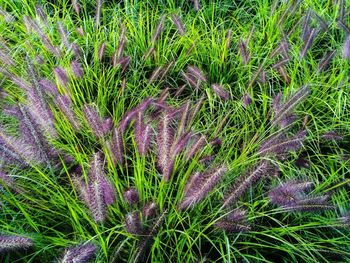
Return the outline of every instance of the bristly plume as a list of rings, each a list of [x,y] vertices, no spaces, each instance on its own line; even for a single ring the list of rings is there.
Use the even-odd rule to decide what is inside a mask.
[[[59,92],[56,85],[50,81],[46,79],[41,79],[39,82],[40,87],[43,89],[44,93],[52,95],[58,95],[59,93]]]
[[[249,231],[251,228],[247,222],[247,211],[245,210],[239,209],[235,209],[223,218],[219,220],[214,223],[214,226],[223,230],[226,232],[230,233],[237,232]]]
[[[248,93],[244,93],[243,97],[242,98],[242,102],[245,108],[246,108],[251,105],[252,101],[252,100],[249,94]]]
[[[229,49],[231,46],[232,36],[233,30],[231,29],[229,29],[226,35],[225,40],[226,45],[226,49]]]
[[[282,67],[278,67],[276,68],[278,73],[279,73],[280,76],[286,84],[290,84],[291,79],[290,78],[290,77],[287,72],[284,66],[280,66]]]
[[[8,66],[14,66],[12,67],[16,66],[16,64],[9,54],[10,54],[9,51],[5,50],[1,48],[0,49],[0,61],[7,65]]]
[[[159,37],[161,33],[162,32],[164,27],[165,15],[162,15],[157,25],[151,38],[151,43],[154,44]]]
[[[293,180],[282,184],[279,186],[271,190],[268,195],[269,198],[271,203],[276,205],[283,206],[287,205],[294,204],[299,200],[302,199],[306,190],[310,189],[313,184],[312,182],[305,181],[301,181]]]
[[[101,61],[102,61],[103,58],[105,53],[106,48],[106,44],[107,43],[103,42],[100,47],[98,51],[98,60]]]
[[[151,141],[152,140],[153,132],[151,125],[145,124],[144,121],[144,115],[143,111],[139,111],[137,121],[136,119],[135,126],[135,139],[140,156],[145,156],[149,150]]]
[[[7,164],[14,164],[24,166],[30,165],[30,163],[39,161],[40,157],[35,154],[37,153],[32,151],[30,146],[21,139],[13,138],[9,136],[0,128],[0,158]]]
[[[179,204],[178,208],[180,211],[192,207],[206,197],[209,193],[219,182],[228,169],[225,165],[221,165],[223,166],[216,167],[205,173],[197,173],[188,181],[188,185],[185,186],[185,191],[183,201]]]
[[[188,132],[179,137],[178,140],[175,142],[174,142],[171,148],[171,156],[172,158],[176,158],[176,156],[185,150],[189,142],[193,135],[192,132]]]
[[[162,171],[164,179],[167,182],[170,178],[172,171],[172,162],[170,154],[170,149],[172,144],[174,140],[174,130],[171,125],[172,120],[170,116],[169,112],[165,112],[161,117],[158,125],[157,132],[157,139],[158,161],[158,168]]]
[[[104,0],[96,0],[96,8],[95,23],[95,28],[99,27],[100,24],[101,12],[103,1]]]
[[[218,95],[221,99],[225,101],[230,99],[230,95],[221,85],[217,84],[212,84],[211,86],[216,95]]]
[[[249,63],[250,59],[250,54],[247,47],[246,43],[241,39],[240,39],[238,44],[240,56],[241,56],[243,64],[246,65]]]
[[[75,77],[79,79],[83,77],[84,75],[84,73],[81,65],[78,61],[74,60],[71,62],[71,66],[72,72],[73,72]]]
[[[122,166],[124,166],[124,150],[123,137],[123,133],[120,127],[119,126],[115,128],[114,129],[112,135],[112,140],[110,144],[110,151],[113,157],[114,162],[115,164],[119,163]]]
[[[226,207],[235,202],[241,197],[252,184],[268,174],[270,168],[270,164],[266,161],[261,161],[251,170],[250,170],[245,174],[241,176],[239,176],[230,188],[226,193],[224,197],[224,202],[222,207]]]
[[[130,63],[131,58],[129,57],[131,56],[125,56],[121,58],[119,64],[120,65],[122,69],[122,73],[125,72],[128,67]]]
[[[62,259],[58,262],[63,263],[71,263],[75,262],[80,263],[87,263],[95,257],[96,250],[96,246],[91,243],[88,243],[77,246],[68,248],[64,253]]]
[[[307,132],[304,130],[297,133],[297,134],[292,137],[288,138],[282,133],[276,135],[271,138],[263,143],[258,152],[258,154],[263,156],[264,155],[271,154],[278,155],[282,155],[285,153],[292,151],[297,151],[302,145],[302,143],[305,138]]]
[[[0,66],[0,73],[1,73],[8,78],[16,85],[21,88],[25,91],[30,90],[30,86],[28,82],[27,82],[21,78],[17,76],[16,76],[8,71],[4,68]]]
[[[198,12],[200,10],[201,6],[199,2],[199,0],[192,0],[193,2],[193,4],[194,10]]]
[[[330,140],[339,141],[343,140],[343,136],[339,135],[336,131],[328,131],[330,132],[326,132],[321,136],[323,139]]]
[[[125,202],[131,205],[137,204],[139,201],[139,195],[137,190],[135,189],[137,188],[132,187],[128,189],[124,192],[124,198]]]
[[[68,50],[72,47],[71,46],[68,35],[62,23],[63,22],[58,22],[57,24],[59,35],[60,33],[60,37],[63,43],[67,50]]]
[[[27,56],[25,60],[31,85],[31,89],[27,90],[26,94],[27,96],[27,100],[28,108],[30,112],[44,131],[46,131],[50,136],[54,137],[58,136],[54,126],[53,114],[49,106],[46,101],[40,84],[36,73],[33,66],[29,60]]]
[[[300,53],[300,57],[303,58],[304,58],[308,51],[312,45],[317,36],[317,35],[319,32],[319,30],[314,28],[312,28],[306,37],[305,42],[304,40],[304,45]]]
[[[159,206],[154,202],[149,202],[145,204],[142,210],[143,212],[143,216],[145,219],[146,220],[152,218],[156,215],[159,208]]]
[[[126,41],[126,30],[125,26],[122,26],[121,30],[121,34],[120,36],[118,48],[116,52],[117,59],[119,62],[119,60],[122,56],[124,49]]]
[[[67,86],[69,80],[68,76],[66,72],[63,68],[59,67],[56,67],[54,70],[54,72],[55,74],[62,86]]]
[[[343,58],[348,59],[350,59],[350,35],[348,35],[345,40],[342,48],[342,52]]]
[[[318,67],[318,72],[325,70],[326,70],[329,65],[333,59],[337,51],[338,50],[332,50],[334,51],[327,52],[324,57],[320,60]]]
[[[96,137],[100,139],[104,137],[106,135],[106,131],[104,129],[104,121],[101,117],[95,106],[91,105],[85,105],[84,108],[84,113],[87,121],[91,129]]]
[[[64,115],[68,120],[74,129],[75,130],[79,131],[80,129],[80,124],[77,119],[75,115],[74,111],[72,108],[72,103],[69,97],[65,95],[58,95],[55,100],[55,102],[58,107]]]
[[[75,11],[79,16],[80,11],[80,7],[78,1],[79,0],[72,0],[72,4]]]
[[[36,157],[37,155],[39,163],[46,163],[46,164],[50,162],[51,153],[55,150],[51,147],[50,147],[39,125],[32,114],[31,114],[29,108],[18,103],[18,113],[20,116],[19,120],[20,122],[20,130],[23,140],[29,145],[30,145],[32,150],[36,152]]]
[[[165,219],[168,212],[169,211],[165,210],[164,211],[147,231],[144,231],[142,238],[140,241],[139,246],[137,252],[134,257],[133,260],[134,263],[145,262],[144,256],[145,256],[148,249],[151,245],[153,241],[153,240],[163,223]]]
[[[198,68],[194,66],[188,66],[187,68],[187,72],[193,76],[197,79],[201,81],[206,82],[207,80],[207,79],[203,72]]]
[[[35,5],[36,13],[39,17],[42,22],[48,27],[49,27],[48,20],[47,16],[44,9],[40,4],[37,4]]]
[[[207,143],[206,138],[206,136],[202,134],[198,137],[197,138],[191,145],[188,150],[186,156],[186,161],[190,161],[193,157],[205,147]]]
[[[307,86],[303,86],[303,87],[293,94],[284,104],[279,106],[277,111],[276,109],[275,112],[275,116],[273,120],[272,125],[275,126],[281,122],[286,116],[290,115],[293,109],[311,93],[310,88]]]
[[[181,20],[177,15],[173,14],[171,19],[172,19],[173,24],[175,25],[178,31],[181,36],[184,36],[186,33],[184,26]]]
[[[4,184],[7,187],[12,188],[16,188],[15,185],[15,181],[11,176],[6,173],[5,173],[2,171],[0,171],[0,190],[4,189]]]
[[[181,74],[182,76],[189,85],[190,86],[196,90],[198,90],[200,86],[200,81],[193,76],[193,75],[186,73],[182,71]]]
[[[298,200],[295,203],[286,205],[281,208],[286,211],[305,212],[320,211],[324,210],[335,209],[335,206],[330,204],[329,200],[329,196],[325,195],[327,196],[317,196],[305,197],[304,199]]]
[[[18,236],[13,236],[15,235],[10,236],[6,236],[2,235],[1,237],[0,235],[0,253],[19,250],[28,249],[34,246],[33,241],[33,240],[29,238]]]
[[[152,82],[158,78],[161,73],[163,69],[163,66],[160,66],[156,68],[152,73],[149,79],[149,83],[151,84]]]
[[[310,33],[311,29],[310,24],[311,12],[309,9],[306,13],[306,16],[305,14],[304,19],[301,32],[301,38],[304,42],[306,41],[308,36]]]
[[[142,225],[140,217],[140,213],[137,211],[129,213],[125,216],[125,223],[127,232],[134,235],[142,235],[143,233]]]

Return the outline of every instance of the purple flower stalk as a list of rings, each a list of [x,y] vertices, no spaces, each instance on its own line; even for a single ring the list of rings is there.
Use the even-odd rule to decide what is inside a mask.
[[[227,172],[227,168],[224,164],[211,170],[205,173],[195,173],[188,181],[185,187],[184,196],[183,201],[179,204],[178,208],[180,211],[192,207],[206,197],[209,193],[219,182],[223,176]]]
[[[201,81],[206,82],[207,80],[207,79],[203,72],[198,68],[194,66],[188,66],[187,71],[196,78],[200,80]]]
[[[138,151],[140,155],[141,156],[145,156],[149,150],[153,134],[152,127],[149,125],[145,125],[144,120],[144,115],[142,111],[139,111],[137,120],[135,123],[135,138],[137,145]]]
[[[156,214],[159,208],[160,207],[156,204],[158,203],[152,202],[148,202],[150,203],[146,203],[143,208],[143,216],[146,220],[150,218],[153,218]]]
[[[113,159],[115,164],[118,163],[123,166],[124,164],[124,152],[123,135],[122,131],[120,127],[115,127],[112,134],[112,140],[110,144],[109,143],[110,150],[113,156]]]
[[[337,132],[333,131],[330,131],[325,133],[321,136],[323,139],[330,140],[339,141],[343,140],[343,136],[339,135]]]
[[[218,95],[221,99],[225,101],[230,99],[230,95],[221,85],[217,84],[212,84],[211,86],[216,95]]]
[[[156,28],[155,29],[151,39],[151,43],[154,44],[159,37],[161,33],[162,32],[164,27],[165,15],[162,15],[158,23]]]
[[[102,61],[103,57],[105,53],[106,48],[106,44],[107,43],[103,42],[100,47],[98,51],[98,60],[101,61]]]
[[[249,63],[250,58],[250,54],[247,47],[246,43],[241,39],[239,41],[238,47],[239,45],[239,52],[242,59],[243,64],[246,65]]]
[[[79,79],[83,77],[84,75],[84,74],[81,64],[77,61],[75,60],[71,62],[71,68],[76,78],[80,78]]]
[[[69,40],[68,35],[62,23],[60,22],[57,23],[58,27],[58,31],[60,35],[62,41],[64,45],[67,49],[68,51],[71,47],[71,45]]]
[[[207,143],[205,135],[202,135],[198,137],[199,138],[195,140],[189,148],[186,155],[186,161],[190,161],[193,157],[205,147]]]
[[[68,248],[64,253],[62,258],[59,263],[71,263],[76,262],[83,263],[87,263],[95,257],[96,250],[96,246],[91,243],[88,243],[77,246]]]
[[[59,67],[56,67],[54,70],[54,72],[59,81],[63,86],[67,86],[69,80],[68,76],[66,72],[63,68]]]
[[[249,94],[248,93],[244,93],[243,97],[242,98],[242,102],[245,108],[246,107],[247,107],[251,105],[252,101],[252,100]]]
[[[17,236],[0,236],[0,253],[19,250],[28,249],[34,246],[33,241],[33,240],[29,238]]]
[[[171,18],[171,19],[173,23],[176,27],[178,31],[181,36],[185,35],[186,33],[184,26],[181,20],[177,15],[173,14]]]
[[[95,107],[91,105],[85,105],[84,108],[84,113],[87,121],[95,136],[100,139],[104,137],[105,133],[104,126],[104,122],[101,117],[99,113]]]
[[[223,218],[215,222],[214,226],[223,230],[228,233],[237,232],[249,231],[251,229],[246,220],[247,215],[247,211],[239,209],[237,209],[231,212]]]
[[[78,1],[79,0],[72,0],[72,4],[75,11],[79,16],[80,11],[80,7]]]
[[[140,213],[136,211],[134,212],[128,213],[125,217],[126,230],[131,234],[136,235],[141,235],[143,232],[140,216]]]
[[[268,173],[269,169],[269,164],[265,161],[261,161],[258,165],[251,170],[250,169],[247,173],[242,176],[238,177],[238,178],[226,193],[224,197],[224,202],[222,207],[226,207],[235,202],[240,198],[253,183],[257,181]]]
[[[69,121],[74,129],[75,130],[80,130],[80,123],[78,122],[74,112],[72,108],[71,101],[69,97],[64,95],[58,95],[55,100],[55,102],[58,107],[65,116]]]
[[[139,201],[139,195],[137,191],[134,187],[132,187],[128,189],[124,192],[124,199],[128,204],[133,205],[138,203]]]

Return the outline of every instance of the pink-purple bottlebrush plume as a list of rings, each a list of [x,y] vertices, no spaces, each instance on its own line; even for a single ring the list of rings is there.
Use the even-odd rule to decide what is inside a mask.
[[[181,75],[189,85],[190,86],[196,90],[198,90],[200,86],[200,82],[199,79],[198,79],[194,76],[188,73],[186,73],[182,71],[181,74]]]
[[[340,141],[343,140],[343,136],[339,135],[336,131],[328,131],[330,132],[326,132],[320,136],[323,137],[321,138],[328,140]]]
[[[58,95],[55,100],[55,103],[60,110],[64,115],[70,123],[74,129],[75,130],[79,131],[80,129],[80,124],[76,117],[73,109],[72,108],[72,104],[71,100],[68,96],[64,95]]]
[[[173,163],[170,153],[171,146],[174,140],[174,130],[172,126],[172,119],[170,116],[169,112],[165,112],[162,116],[158,124],[157,131],[157,138],[156,138],[158,157],[158,168],[162,171],[164,180],[167,182],[170,178],[172,173]]]
[[[248,223],[247,220],[247,211],[245,210],[239,209],[235,209],[221,219],[215,222],[214,225],[217,228],[224,230],[224,231],[229,233],[238,232],[249,231],[251,228]]]
[[[221,207],[227,207],[231,204],[237,201],[247,190],[252,184],[260,179],[269,173],[270,168],[271,165],[266,161],[260,161],[255,167],[247,172],[243,175],[238,177],[236,180],[226,193],[225,192],[223,206]]]
[[[28,108],[30,112],[44,131],[52,137],[57,137],[57,133],[54,126],[54,119],[53,114],[46,100],[45,99],[43,91],[38,79],[37,74],[33,66],[28,57],[25,58],[27,69],[31,85],[31,89],[27,90],[26,94],[27,96],[27,100]]]
[[[220,97],[223,101],[229,100],[230,96],[230,95],[221,85],[217,84],[213,84],[211,85],[212,89],[216,95]]]
[[[246,65],[249,63],[250,59],[250,52],[248,51],[247,44],[241,39],[240,39],[238,44],[240,56],[241,56],[243,64]]]
[[[98,60],[101,61],[102,61],[103,58],[105,53],[106,48],[106,44],[107,43],[103,42],[100,47],[98,51]]]
[[[84,72],[81,65],[78,61],[74,60],[71,63],[71,68],[73,73],[75,77],[79,79],[83,77],[84,76]]]
[[[325,210],[326,209],[332,209],[335,207],[329,203],[329,195],[323,195],[313,196],[306,193],[310,188],[313,184],[312,182],[298,181],[289,181],[271,190],[268,195],[271,202],[273,204],[280,206],[283,210],[288,211],[301,212]]]
[[[61,85],[65,87],[66,86],[67,86],[69,80],[68,76],[66,72],[63,68],[59,67],[56,67],[54,70],[54,72]]]
[[[262,144],[258,152],[258,154],[263,156],[268,154],[281,155],[288,152],[293,151],[297,151],[301,147],[306,135],[306,130],[298,132],[295,136],[287,138],[283,133],[278,134],[273,136]]]
[[[29,165],[34,162],[40,162],[40,157],[36,155],[36,152],[32,151],[30,145],[26,144],[23,139],[14,138],[6,134],[4,130],[0,128],[0,158],[7,164],[15,164],[21,166],[25,166]]]
[[[268,196],[270,200],[271,203],[277,205],[282,206],[296,203],[296,201],[301,199],[304,195],[304,192],[309,189],[310,189],[313,184],[314,183],[307,181],[303,181],[293,180],[284,183],[275,188],[270,191],[269,190]]]
[[[330,51],[326,53],[324,57],[320,60],[318,67],[318,72],[326,70],[329,65],[333,59],[337,51],[338,50],[332,50],[334,51]]]
[[[190,178],[185,187],[184,197],[182,201],[177,208],[180,210],[184,210],[195,205],[207,196],[212,189],[217,185],[227,171],[227,166],[223,165],[214,168],[204,173],[196,173]]]
[[[33,115],[31,115],[30,110],[25,106],[18,104],[18,110],[20,125],[19,124],[21,134],[23,139],[27,144],[31,146],[31,149],[35,152],[38,159],[41,163],[49,163],[50,161],[51,154],[54,153],[53,147],[50,147],[39,125],[36,121]]]
[[[174,158],[186,149],[186,147],[188,144],[190,140],[193,136],[192,132],[188,132],[179,137],[177,141],[175,141],[171,147],[171,157]]]
[[[121,58],[119,62],[119,64],[122,70],[122,72],[125,72],[129,65],[131,60],[130,56],[125,56],[121,57]]]
[[[79,16],[80,10],[80,6],[78,2],[78,0],[72,0],[72,4],[75,11]]]
[[[139,201],[139,195],[137,190],[133,187],[132,187],[128,189],[124,192],[124,198],[125,202],[131,205],[137,204]]]
[[[123,133],[120,127],[118,126],[113,130],[112,135],[112,140],[109,144],[110,151],[112,155],[114,163],[116,164],[119,163],[122,167],[124,164],[124,148],[123,137]]]
[[[197,79],[201,81],[206,82],[207,80],[207,78],[203,72],[203,71],[198,68],[197,67],[192,65],[193,66],[188,66],[187,68],[187,72],[193,76]]]
[[[163,66],[160,66],[156,68],[152,73],[148,81],[150,84],[159,77],[163,69]]]
[[[56,85],[50,81],[46,79],[41,79],[39,82],[40,87],[42,88],[44,93],[51,95],[58,95],[59,93],[59,92]]]
[[[136,253],[134,257],[133,258],[133,262],[135,263],[144,262],[146,261],[145,256],[147,251],[152,244],[155,237],[165,220],[168,212],[169,211],[165,210],[162,213],[146,231],[143,231],[143,235],[142,236]]]
[[[91,261],[95,256],[96,251],[97,249],[95,245],[91,243],[85,243],[87,244],[82,244],[77,246],[71,247],[66,250],[63,255],[59,262],[62,263],[87,263]]]
[[[16,66],[16,64],[9,54],[10,54],[9,51],[4,49],[0,48],[0,61],[8,66],[12,66],[12,67]]]
[[[49,27],[48,18],[44,9],[40,4],[36,4],[35,7],[36,13],[40,19],[45,25],[47,27]]]
[[[63,43],[67,50],[68,50],[72,47],[71,46],[68,35],[65,28],[64,29],[64,24],[63,26],[62,22],[58,22],[57,25],[58,31],[60,35],[60,37]]]
[[[0,73],[7,77],[9,79],[16,85],[25,91],[30,90],[30,84],[26,81],[20,77],[17,76],[11,73],[7,70],[4,68],[0,66]]]
[[[145,219],[146,220],[152,218],[156,215],[159,208],[158,204],[155,202],[149,202],[145,204],[142,210],[143,216]]]
[[[301,31],[301,38],[304,42],[308,39],[307,38],[311,31],[310,21],[311,17],[311,12],[309,9],[304,16],[303,21],[303,23]]]
[[[151,43],[154,44],[159,37],[164,28],[165,16],[166,15],[162,15],[157,25],[151,38]]]
[[[103,0],[96,0],[96,8],[95,23],[95,28],[99,27],[100,24],[101,14],[103,2]]]
[[[71,46],[71,48],[76,58],[81,58],[82,54],[81,48],[75,43],[72,43]]]
[[[294,108],[310,94],[310,88],[306,85],[301,88],[291,96],[290,97],[285,103],[279,105],[277,109],[276,110],[274,105],[275,112],[275,116],[273,120],[272,125],[275,126],[281,122],[286,116],[290,115]],[[274,102],[274,104],[276,103],[278,102]]]
[[[252,101],[252,100],[249,94],[248,93],[244,93],[243,97],[242,98],[242,102],[245,108],[246,108],[251,105]]]
[[[0,238],[0,253],[3,253],[13,251],[23,250],[31,248],[34,244],[32,239],[25,237],[11,235],[1,235]]]
[[[178,16],[174,14],[173,14],[171,18],[171,19],[173,23],[176,27],[178,31],[178,33],[182,36],[184,36],[186,33],[185,28],[179,16]]]
[[[195,136],[194,138],[196,138],[194,142],[190,145],[186,154],[186,161],[188,161],[190,160],[206,146],[207,144],[206,136],[203,134],[199,136]]]
[[[301,51],[300,52],[300,57],[303,58],[304,58],[310,48],[315,40],[319,32],[319,30],[315,28],[312,28],[308,34],[306,36],[306,40],[305,38],[304,44]]]
[[[0,171],[0,190],[4,188],[4,184],[6,187],[13,188],[14,188],[15,184],[15,180],[9,175],[6,173],[2,171]]]
[[[144,115],[143,111],[139,111],[137,119],[135,123],[135,139],[140,156],[145,156],[149,150],[151,141],[152,140],[153,132],[151,125],[147,124],[147,126],[144,122]]]
[[[350,59],[350,35],[348,35],[345,40],[342,48],[342,54],[343,58],[348,59]]]
[[[201,6],[199,2],[199,0],[191,0],[193,3],[194,10],[198,12],[200,10]]]
[[[121,33],[118,46],[117,50],[115,54],[116,54],[116,59],[115,57],[116,64],[119,61],[123,54],[124,49],[126,41],[126,30],[125,26],[122,26],[121,31]]]
[[[85,106],[84,104],[84,114],[89,126],[93,132],[96,137],[100,139],[104,137],[108,131],[106,131],[105,126],[105,121],[101,118],[100,114],[95,106],[86,104]]]
[[[143,232],[142,224],[141,222],[140,213],[137,211],[136,211],[128,213],[125,217],[125,223],[127,232],[134,235],[141,235]]]

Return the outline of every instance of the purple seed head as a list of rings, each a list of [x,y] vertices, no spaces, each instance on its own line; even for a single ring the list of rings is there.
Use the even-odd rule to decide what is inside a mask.
[[[85,75],[84,74],[81,64],[77,61],[75,60],[71,62],[71,67],[72,71],[76,78],[81,78]]]
[[[31,248],[34,244],[33,245],[33,240],[29,238],[18,236],[0,236],[0,252],[2,253],[11,251],[15,251],[20,250],[27,249]]]
[[[60,82],[63,86],[66,86],[68,82],[69,81],[68,76],[66,72],[63,68],[59,67],[56,67],[54,70],[54,72],[56,76]]]
[[[150,218],[152,218],[156,215],[159,208],[160,207],[156,204],[158,203],[152,202],[148,202],[150,203],[146,203],[143,208],[143,215],[146,220]]]
[[[132,188],[127,189],[124,193],[124,199],[128,204],[133,205],[138,203],[139,201],[139,195],[136,189],[132,187]]]
[[[251,106],[252,100],[249,94],[247,93],[245,93],[242,98],[242,102],[245,107],[248,107],[250,104]]]
[[[141,235],[143,231],[140,217],[140,213],[137,211],[129,213],[125,216],[125,218],[126,229],[130,234],[137,235]]]
[[[247,211],[239,209],[237,209],[231,212],[223,218],[215,222],[214,226],[223,230],[230,233],[234,232],[238,232],[249,231],[250,227],[247,222]]]
[[[98,57],[99,61],[102,61],[103,58],[105,53],[106,48],[106,44],[107,43],[103,42],[100,47],[98,51]]]
[[[212,84],[211,86],[216,95],[218,95],[221,99],[225,101],[230,99],[230,95],[221,85],[217,84]]]
[[[63,263],[74,263],[72,262],[86,263],[90,262],[95,256],[96,250],[96,246],[91,243],[87,243],[77,246],[68,248],[64,253],[60,262]]]

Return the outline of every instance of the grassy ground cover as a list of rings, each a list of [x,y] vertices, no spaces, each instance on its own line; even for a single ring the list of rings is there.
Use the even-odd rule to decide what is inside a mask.
[[[54,1],[0,0],[0,156],[1,162],[0,183],[0,262],[345,262],[350,261],[349,166],[349,68],[350,50],[349,7],[345,1],[264,1],[172,1],[101,1]]]

